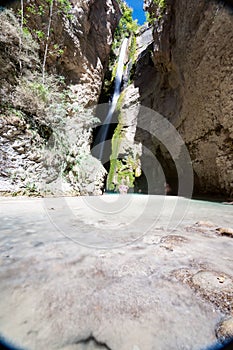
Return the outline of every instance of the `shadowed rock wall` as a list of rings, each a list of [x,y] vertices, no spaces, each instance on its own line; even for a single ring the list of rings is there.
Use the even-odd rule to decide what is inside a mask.
[[[145,7],[150,13],[152,18],[162,14],[161,18],[153,23],[154,35],[154,43],[150,45],[138,61],[135,78],[135,86],[139,88],[141,103],[157,111],[166,117],[176,127],[186,143],[191,156],[195,175],[195,191],[201,193],[213,193],[228,196],[233,196],[233,97],[232,93],[233,79],[233,20],[232,9],[223,2],[215,2],[200,0],[193,2],[186,0],[168,0],[165,12],[157,7],[153,1],[145,1]],[[158,144],[150,147],[158,148]],[[172,172],[169,176],[173,176]]]

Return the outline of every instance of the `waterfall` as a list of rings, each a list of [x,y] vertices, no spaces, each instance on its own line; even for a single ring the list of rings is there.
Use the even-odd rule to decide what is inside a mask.
[[[120,54],[118,59],[116,76],[115,81],[114,92],[110,108],[102,126],[99,132],[100,132],[99,143],[100,143],[99,160],[102,160],[103,156],[104,146],[105,142],[109,129],[114,111],[115,111],[120,94],[121,90],[121,84],[123,76],[124,70],[124,62],[126,55],[128,43],[128,38],[124,38],[120,51]]]

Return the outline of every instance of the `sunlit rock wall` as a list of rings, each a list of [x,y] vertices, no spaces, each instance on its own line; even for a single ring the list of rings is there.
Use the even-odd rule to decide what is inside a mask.
[[[47,70],[55,74],[59,74],[65,77],[67,84],[72,84],[74,92],[79,96],[79,101],[86,105],[90,105],[97,102],[100,92],[105,71],[107,67],[109,55],[115,29],[118,24],[121,15],[119,6],[116,0],[71,0],[71,9],[65,10],[62,15],[60,9],[63,8],[58,1],[53,1],[52,19],[51,26],[49,44],[49,52],[47,56],[46,64]],[[45,1],[31,0],[29,1],[24,1],[24,13],[26,24],[30,29],[30,31],[39,31],[47,34],[47,30],[50,12],[49,9],[49,2]],[[39,39],[41,60],[43,58],[45,47],[45,39]],[[16,11],[20,8],[20,2],[16,1],[13,5]],[[54,50],[54,46],[62,50],[61,56],[57,54],[57,49]],[[38,10],[39,6],[43,6],[43,14]],[[34,9],[28,11],[28,8]]]
[[[37,189],[41,182],[46,180],[45,163],[43,157],[43,153],[52,134],[51,125],[51,119],[56,122],[56,113],[61,115],[58,104],[53,113],[48,116],[50,106],[43,101],[40,92],[47,94],[47,87],[41,86],[42,68],[46,38],[38,39],[38,46],[25,31],[29,30],[35,37],[48,29],[49,17],[49,6],[47,1],[24,1],[24,13],[23,36],[19,23],[11,13],[7,18],[1,11],[0,25],[1,29],[0,42],[1,51],[0,56],[1,65],[0,70],[0,124],[1,128],[0,135],[1,160],[0,173],[0,192],[8,192],[37,193]],[[53,12],[50,31],[48,51],[46,62],[46,70],[50,75],[47,80],[51,82],[49,90],[52,106],[57,103],[57,89],[53,91],[53,78],[58,75],[64,76],[65,82],[61,87],[61,93],[65,94],[69,91],[73,91],[78,106],[94,106],[98,101],[99,95],[105,70],[107,66],[114,32],[120,17],[120,12],[118,4],[115,0],[85,0],[81,1],[73,1],[71,8],[67,13],[59,12],[58,2],[54,1]],[[90,154],[91,133],[89,116],[87,121],[83,120],[77,124],[73,119],[73,128],[76,132],[77,143],[73,143],[74,149],[66,175],[68,183],[64,193],[81,194],[100,194],[105,174],[104,168]],[[20,1],[10,3],[16,15],[20,7]],[[62,112],[64,116],[64,126],[67,122],[67,113]],[[80,156],[84,162],[82,166],[74,165],[80,163]],[[80,118],[80,107],[75,118]],[[43,5],[43,11],[38,7]],[[65,135],[68,142],[69,135]],[[73,117],[68,114],[68,119]]]

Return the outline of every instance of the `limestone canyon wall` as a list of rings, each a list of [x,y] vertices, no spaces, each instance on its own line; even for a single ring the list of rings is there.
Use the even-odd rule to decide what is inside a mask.
[[[167,5],[165,10],[158,8],[155,1],[147,0],[144,8],[149,11],[152,19],[156,17],[160,19],[152,21],[154,41],[144,52],[138,60],[134,82],[140,93],[140,100],[142,104],[157,111],[167,118],[178,130],[187,145],[192,161],[195,178],[195,192],[218,194],[228,197],[233,195],[233,94],[232,90],[233,82],[233,9],[223,1],[215,1],[199,0],[195,1],[181,0],[166,0]],[[170,165],[168,160],[167,167],[170,178],[176,177]],[[159,146],[152,142],[151,148],[156,152]],[[137,136],[140,142],[140,135]],[[166,164],[166,154],[164,158]]]
[[[42,180],[48,176],[44,171],[45,166],[43,158],[43,153],[52,135],[52,125],[67,123],[66,127],[75,134],[76,140],[72,145],[70,140],[65,140],[67,151],[57,149],[55,153],[59,154],[60,160],[66,157],[63,177],[68,183],[67,191],[75,194],[100,193],[105,171],[99,162],[90,155],[91,132],[90,116],[82,118],[83,106],[92,106],[98,102],[103,78],[108,62],[114,31],[121,16],[119,6],[116,0],[72,0],[71,6],[65,7],[66,2],[53,1],[53,8],[48,51],[46,62],[46,84],[42,84],[42,65],[44,57],[46,38],[50,14],[48,2],[33,0],[24,2],[23,12],[24,18],[23,28],[20,27],[21,16],[15,17],[20,9],[20,1],[12,2],[13,12],[1,11],[0,24],[1,29],[0,40],[1,51],[0,56],[1,67],[0,72],[0,123],[1,127],[0,136],[1,159],[0,172],[0,192],[20,193],[31,192],[36,193],[36,189]],[[56,178],[55,169],[51,167],[51,178]],[[64,77],[65,81],[59,84],[58,75]],[[68,135],[65,139],[72,139],[72,135]]]

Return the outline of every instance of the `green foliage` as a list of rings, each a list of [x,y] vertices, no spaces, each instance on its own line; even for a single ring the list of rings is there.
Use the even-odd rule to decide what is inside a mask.
[[[15,80],[20,72],[17,69],[17,67],[21,67],[21,69],[33,69],[38,66],[39,62],[38,51],[38,45],[33,39],[31,34],[27,27],[21,28],[21,17],[20,19],[14,14],[12,10],[6,10],[0,12],[0,32],[1,54],[3,60],[5,60],[10,57],[11,63],[10,65],[3,61],[2,61],[5,66],[6,71],[10,81]],[[2,80],[0,86],[2,86],[5,84]],[[12,66],[13,70],[10,70]],[[19,44],[17,47],[17,42]]]
[[[36,13],[37,15],[37,11],[35,7],[35,4],[31,4],[31,5],[26,7],[26,10],[30,13],[35,15]]]
[[[40,136],[40,148],[39,152],[44,160],[44,165],[53,175],[57,176],[62,175],[66,180],[79,186],[78,181],[80,180],[80,186],[88,178],[96,175],[93,169],[101,166],[96,159],[96,164],[90,154],[89,141],[91,134],[91,129],[99,121],[95,116],[93,110],[84,108],[79,102],[76,94],[74,94],[70,88],[64,86],[63,78],[46,75],[44,85],[40,74],[34,73],[29,76],[24,76],[19,78],[18,83],[13,92],[9,97],[4,112],[6,116],[16,116],[22,118],[26,123],[28,128],[35,133],[35,140]],[[37,193],[31,181],[25,188],[25,193]],[[54,180],[49,174],[48,176],[48,183]]]
[[[42,50],[46,50],[45,49],[46,44],[48,44],[48,53],[50,56],[54,56],[58,57],[62,56],[64,52],[64,48],[56,43],[51,46],[51,39],[47,43],[46,30],[46,25],[44,28],[42,25],[43,21],[41,18],[42,16],[49,15],[49,6],[53,3],[55,7],[55,12],[54,10],[53,16],[64,16],[68,19],[72,19],[74,17],[71,13],[72,8],[71,4],[69,0],[45,0],[44,3],[40,3],[40,4],[36,2],[27,6],[26,6],[24,14],[23,23],[24,26],[23,31],[26,33],[30,32],[34,38],[38,41]],[[33,16],[33,23],[38,23],[38,27],[33,29],[27,26],[28,22],[32,19]],[[18,10],[18,15],[21,16],[22,14],[22,9]],[[53,27],[50,28],[50,33],[53,33]]]
[[[0,110],[4,118],[13,118],[19,120],[19,134],[27,130],[27,137],[31,137],[30,142],[30,152],[38,157],[41,167],[34,174],[29,166],[28,174],[25,168],[22,173],[16,169],[17,181],[24,183],[23,194],[37,195],[39,190],[38,179],[41,170],[43,174],[43,178],[50,183],[62,175],[77,193],[91,193],[92,189],[83,190],[84,185],[97,182],[102,179],[104,171],[101,163],[90,155],[90,147],[91,129],[99,120],[95,118],[93,110],[87,109],[80,105],[77,95],[64,83],[64,77],[45,74],[44,83],[41,74],[41,67],[38,57],[39,48],[26,26],[23,29],[26,34],[22,36],[20,24],[13,11],[6,10],[0,13],[0,32],[1,60],[6,66],[6,79],[1,81],[0,98]],[[53,43],[52,50],[58,51],[62,50],[58,44]],[[22,61],[22,70],[19,71],[18,59]],[[39,32],[34,32],[34,36],[40,36]],[[24,155],[28,155],[26,148]],[[21,47],[19,47],[20,40],[21,38]]]
[[[30,15],[29,14],[33,15],[37,15],[41,16],[44,15],[45,11],[45,8],[43,4],[41,5],[31,4],[31,5],[26,7],[26,15],[29,19]]]
[[[112,139],[112,153],[110,157],[110,168],[107,180],[107,189],[111,191],[118,191],[119,187],[124,182],[129,188],[133,188],[134,186],[135,177],[140,176],[139,172],[140,168],[140,162],[139,157],[130,146],[125,149],[123,158],[119,160],[119,155],[121,146],[125,139],[124,130],[124,124],[122,119],[121,110],[122,105],[124,98],[124,91],[120,97],[118,101],[117,109],[118,113],[118,124],[114,132]]]
[[[138,28],[137,20],[133,20],[132,16],[133,10],[124,3],[122,3],[121,7],[122,13],[122,15],[121,19],[119,23],[118,30],[120,33],[129,34],[129,35],[133,32],[135,32]]]
[[[119,24],[116,30],[114,35],[113,50],[119,47],[124,37],[128,37],[131,35],[135,35],[139,27],[137,21],[138,20],[133,20],[132,14],[133,12],[132,8],[128,7],[128,6],[124,1],[120,1],[120,6],[122,14]]]
[[[25,185],[25,191],[26,193],[24,194],[34,194],[38,193],[37,190],[35,183],[33,183],[27,182]]]
[[[28,28],[26,27],[24,27],[23,30],[23,35],[26,36],[30,36],[30,32]]]
[[[117,70],[117,60],[119,52],[120,47],[124,38],[126,37],[130,37],[129,55],[129,59],[133,64],[135,60],[136,46],[136,37],[139,27],[137,23],[137,20],[133,20],[132,15],[133,10],[123,1],[119,0],[119,4],[121,9],[122,15],[118,26],[114,34],[114,38],[111,51],[107,74],[106,74],[103,86],[103,89],[105,96],[110,97],[112,92],[115,78]]]
[[[135,61],[135,56],[137,48],[136,35],[132,35],[131,40],[131,42],[129,50],[129,58],[132,62],[132,65]]]
[[[40,16],[44,15],[45,9],[44,11],[44,6],[43,5],[39,5],[38,8],[38,13]]]
[[[166,6],[166,0],[153,0],[154,4],[156,4],[160,9],[164,9]]]
[[[166,0],[153,0],[153,2],[156,7],[156,12],[146,12],[146,23],[147,21],[150,25],[154,25],[156,21],[160,20],[162,18],[166,8]]]
[[[117,170],[119,167],[119,162],[117,158],[119,153],[119,149],[121,141],[121,135],[122,127],[120,123],[118,123],[111,141],[112,145],[112,153],[110,159],[110,167],[108,176],[107,181],[107,189],[110,190],[114,190],[116,185],[118,184],[118,180],[116,174]]]
[[[122,140],[123,142],[122,125],[120,128],[116,129],[112,140],[112,154],[110,158],[110,168],[107,180],[107,189],[111,191],[114,190],[118,190],[120,184],[125,183],[129,188],[133,188],[134,186],[135,177],[140,176],[139,169],[140,171],[140,163],[139,158],[135,158],[134,152],[130,149],[127,150],[126,153],[122,159],[119,159],[119,151]]]
[[[22,9],[18,9],[17,14],[18,12],[18,16],[21,16],[23,12]]]
[[[69,0],[57,0],[58,8],[60,12],[64,13],[67,17],[67,18],[72,19],[73,15],[70,12],[72,8],[71,4]]]
[[[44,39],[45,37],[45,33],[43,31],[39,30],[35,30],[36,35],[37,33],[37,37],[40,41],[40,39]]]
[[[48,102],[49,96],[49,87],[45,84],[41,83],[37,81],[32,81],[34,82],[29,82],[28,86],[39,98],[43,100],[43,102]]]
[[[64,49],[60,48],[61,47],[57,44],[55,44],[50,48],[49,55],[58,57],[62,56],[63,52],[64,54]]]

